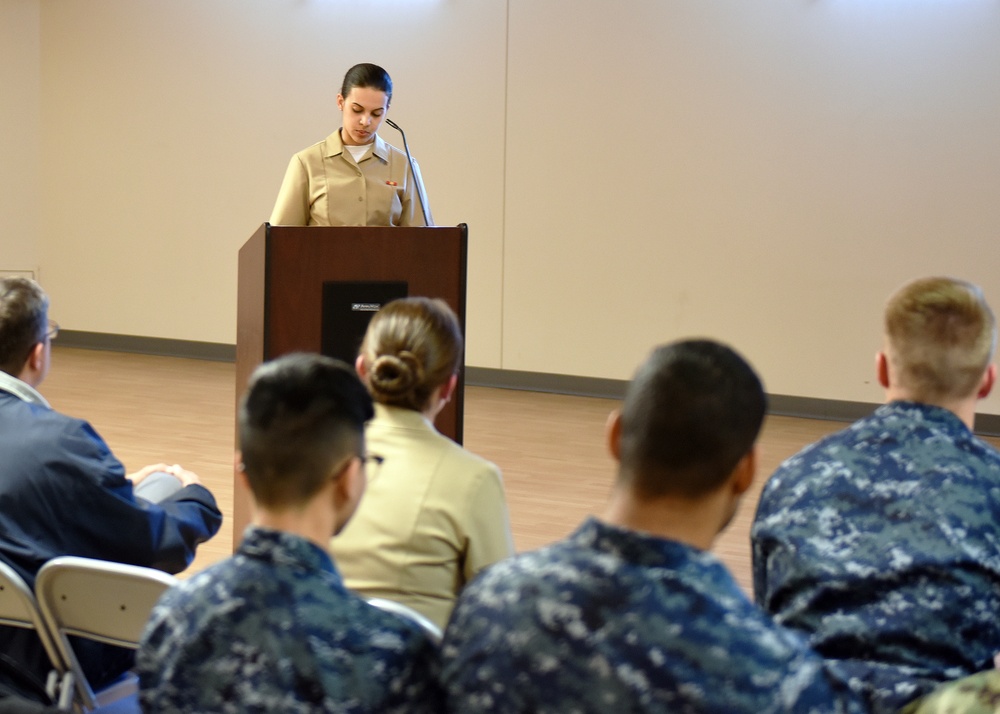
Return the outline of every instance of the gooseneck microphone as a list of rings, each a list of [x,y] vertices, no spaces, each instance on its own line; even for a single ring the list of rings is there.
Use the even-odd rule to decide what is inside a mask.
[[[403,139],[405,153],[416,188],[416,190],[420,203],[426,226],[432,226],[423,193],[422,183],[414,167],[414,164],[408,146],[407,140],[404,132],[400,126],[386,116],[385,122],[400,133]]]

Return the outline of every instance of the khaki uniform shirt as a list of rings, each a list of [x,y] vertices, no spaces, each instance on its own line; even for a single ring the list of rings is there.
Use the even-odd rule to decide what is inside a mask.
[[[421,181],[419,169],[414,160],[415,177],[409,168],[405,153],[387,143],[376,135],[367,153],[358,163],[345,148],[338,129],[324,140],[294,155],[289,164],[270,219],[271,225],[326,226],[424,226],[425,222],[415,184]]]
[[[355,514],[341,533],[332,539],[331,550],[347,586],[367,598],[377,597],[395,600],[416,610],[444,628],[459,590],[484,567],[513,554],[513,545],[500,471],[495,465],[467,451],[436,431],[428,420],[416,411],[376,404],[376,415],[366,429],[367,452],[384,458],[382,465],[369,467],[368,487]]]

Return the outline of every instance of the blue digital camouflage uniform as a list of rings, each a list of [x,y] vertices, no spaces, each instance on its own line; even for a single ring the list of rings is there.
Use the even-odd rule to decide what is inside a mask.
[[[755,598],[782,623],[811,634],[813,648],[877,690],[877,711],[892,711],[941,683],[992,667],[993,654],[1000,648],[1000,453],[974,436],[956,415],[940,407],[893,401],[848,428],[815,443],[781,465],[763,489],[752,531]]]
[[[415,624],[374,608],[346,589],[331,560],[324,550],[296,535],[250,526],[237,554],[168,591],[154,609],[137,656],[141,705],[146,712],[335,712],[339,713],[440,712],[441,706],[435,679],[437,668],[437,651]]]
[[[753,605],[715,556],[680,543],[617,528],[591,518],[566,540],[535,552],[521,555],[489,567],[462,592],[446,632],[442,652],[442,678],[451,712],[566,714],[693,713],[744,714],[846,712],[865,712],[866,705],[825,669],[821,659],[807,648],[802,637],[774,625],[768,616]]]

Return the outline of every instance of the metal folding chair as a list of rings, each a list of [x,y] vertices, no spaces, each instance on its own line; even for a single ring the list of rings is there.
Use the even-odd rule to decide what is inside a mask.
[[[40,612],[51,634],[54,645],[72,678],[75,705],[80,711],[87,712],[127,697],[136,699],[134,711],[138,711],[137,694],[137,680],[133,674],[123,683],[119,681],[96,693],[87,680],[69,638],[74,636],[122,647],[137,648],[150,612],[162,593],[177,582],[173,576],[154,569],[65,555],[47,562],[38,573],[35,590]]]
[[[440,644],[443,634],[441,629],[431,620],[409,606],[384,598],[372,598],[367,600],[368,604],[416,623],[435,644]]]

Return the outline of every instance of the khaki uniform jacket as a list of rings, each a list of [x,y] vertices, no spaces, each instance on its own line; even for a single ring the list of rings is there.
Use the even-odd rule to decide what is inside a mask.
[[[377,597],[395,600],[416,610],[444,628],[459,590],[483,568],[512,555],[514,551],[501,475],[495,465],[467,451],[436,431],[428,420],[416,411],[376,404],[376,415],[366,428],[366,447],[369,454],[384,457],[381,466],[370,466],[368,487],[354,516],[341,533],[332,539],[331,552],[347,586],[367,598]]]
[[[421,181],[419,168],[414,160],[415,177],[409,169],[405,153],[387,143],[377,135],[367,154],[358,162],[344,149],[339,129],[324,140],[294,155],[289,164],[270,219],[271,225],[325,226],[425,226],[424,217],[416,191],[416,182]]]

